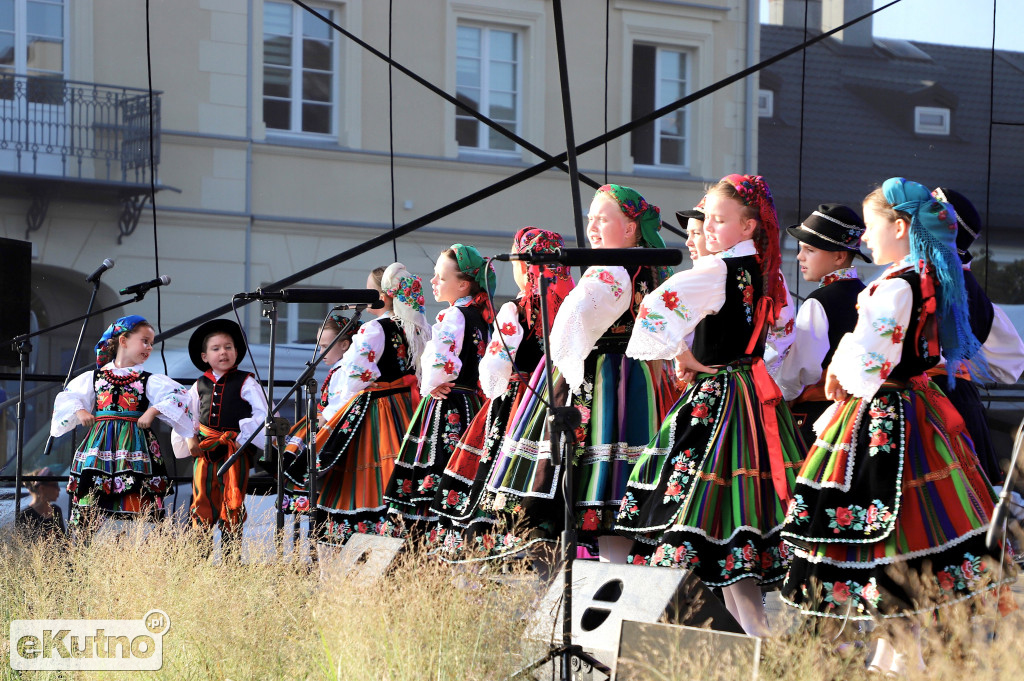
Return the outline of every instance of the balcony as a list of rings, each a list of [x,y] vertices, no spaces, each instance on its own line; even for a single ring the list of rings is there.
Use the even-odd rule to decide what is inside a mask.
[[[43,225],[51,199],[118,203],[120,208],[118,241],[133,232],[147,201],[152,199],[151,172],[155,173],[160,154],[160,93],[154,92],[152,102],[148,90],[31,76],[0,75],[0,195],[31,199],[26,216],[27,225],[26,238]],[[151,164],[150,123],[151,109],[153,134]]]

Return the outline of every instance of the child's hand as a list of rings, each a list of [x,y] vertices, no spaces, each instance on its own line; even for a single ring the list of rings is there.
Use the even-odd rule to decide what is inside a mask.
[[[827,398],[837,402],[842,402],[849,398],[849,393],[844,389],[836,376],[832,371],[830,367],[826,375],[824,390]]]
[[[318,413],[317,418],[318,428],[322,428],[326,425],[327,421],[327,420],[322,413]]]
[[[145,429],[149,429],[152,425],[158,412],[154,407],[150,407],[142,416],[140,416],[137,422],[139,427]]]
[[[445,382],[433,389],[429,394],[436,399],[445,399],[451,391],[455,384],[452,382]]]
[[[82,426],[91,427],[95,422],[95,415],[88,411],[84,409],[80,409],[75,413]]]
[[[199,446],[198,438],[194,437],[189,437],[191,438],[186,438],[185,442],[190,454],[194,458],[202,458],[203,453]]]
[[[683,383],[688,384],[693,382],[697,373],[716,373],[715,369],[703,364],[696,359],[689,348],[675,358],[674,366],[677,380]]]

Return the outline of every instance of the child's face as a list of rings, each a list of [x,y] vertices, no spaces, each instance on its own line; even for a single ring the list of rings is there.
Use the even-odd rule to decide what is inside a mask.
[[[520,291],[525,291],[528,285],[527,275],[528,269],[528,265],[526,262],[518,261],[513,261],[513,274],[514,280]],[[519,253],[517,248],[513,247],[513,252]]]
[[[699,257],[704,256],[709,254],[706,246],[705,239],[703,221],[693,218],[689,218],[687,224],[687,237],[686,244],[692,261],[696,261]]]
[[[458,276],[459,272],[456,260],[442,253],[435,262],[434,275],[430,281],[435,301],[452,304],[460,298],[469,294],[471,282]]]
[[[866,228],[861,242],[870,249],[874,263],[878,265],[886,265],[900,260],[910,253],[908,224],[902,219],[892,220],[865,203],[863,209]]]
[[[736,199],[724,197],[711,193],[706,196],[705,209],[704,233],[706,249],[710,253],[720,253],[753,236],[757,223],[756,219],[744,217],[744,206]]]
[[[340,361],[351,344],[350,339],[342,339],[336,343],[326,355],[323,361],[330,367]],[[318,342],[318,349],[321,354],[325,352],[337,335],[335,331],[324,329],[321,333]]]
[[[140,326],[131,332],[118,337],[118,350],[114,363],[119,367],[129,367],[143,364],[151,354],[155,335],[154,330],[148,326]]]
[[[211,369],[218,374],[223,374],[235,367],[238,359],[238,353],[233,339],[229,334],[217,333],[207,337],[205,344],[205,350],[201,355],[202,360],[210,365]]]
[[[837,269],[841,268],[846,259],[845,252],[828,251],[814,247],[806,243],[801,242],[797,256],[797,260],[800,264],[800,270],[805,281],[816,282]]]
[[[628,219],[615,200],[606,194],[602,193],[595,196],[589,209],[588,216],[587,236],[592,248],[631,248],[637,246],[637,223]]]

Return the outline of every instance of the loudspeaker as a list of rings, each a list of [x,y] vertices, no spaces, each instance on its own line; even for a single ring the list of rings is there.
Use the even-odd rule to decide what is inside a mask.
[[[743,630],[721,603],[692,571],[677,569],[602,563],[594,561],[576,561],[573,565],[572,604],[572,621],[573,641],[610,667],[614,664],[619,646],[619,637],[622,620],[631,620],[653,623],[664,619],[671,623],[684,624],[743,634]],[[561,643],[563,580],[560,576],[554,581],[529,622],[524,637]]]
[[[625,620],[621,624],[621,633],[614,675],[615,681],[652,681],[664,679],[700,679],[704,681],[735,681],[746,678],[756,681],[760,657],[761,639],[745,635],[676,625]]]
[[[13,337],[29,333],[30,323],[31,254],[32,248],[31,242],[0,238],[0,311],[0,344]],[[0,366],[14,366],[19,364],[19,354],[16,348],[9,344],[5,344],[0,347]]]
[[[331,568],[350,578],[361,581],[374,581],[384,576],[391,567],[406,543],[405,539],[356,533],[352,535],[342,548]]]

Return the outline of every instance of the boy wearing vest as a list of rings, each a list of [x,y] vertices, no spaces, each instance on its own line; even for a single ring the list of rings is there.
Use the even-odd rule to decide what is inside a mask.
[[[853,265],[856,255],[870,263],[870,258],[860,251],[860,240],[865,228],[863,221],[853,209],[839,204],[822,204],[799,225],[789,226],[788,233],[800,242],[797,258],[804,280],[817,283],[817,288],[805,298],[796,317],[793,343],[775,377],[785,399],[791,403],[791,409],[807,445],[811,446],[816,440],[812,425],[831,403],[824,395],[824,371],[831,361],[834,351],[843,335],[853,330],[857,320],[856,298],[865,287]]]
[[[194,459],[193,484],[193,498],[190,510],[193,527],[206,533],[208,545],[212,548],[212,529],[218,524],[222,534],[222,555],[226,557],[240,549],[243,524],[246,518],[244,502],[253,452],[264,448],[263,428],[267,417],[267,402],[262,388],[252,374],[237,369],[247,350],[241,329],[236,322],[224,318],[204,323],[196,329],[189,341],[189,354],[195,366],[205,373],[188,390],[193,413],[198,413],[198,433],[187,441],[189,452]],[[246,453],[239,457],[222,477],[216,473],[225,460],[255,432],[257,433]]]

